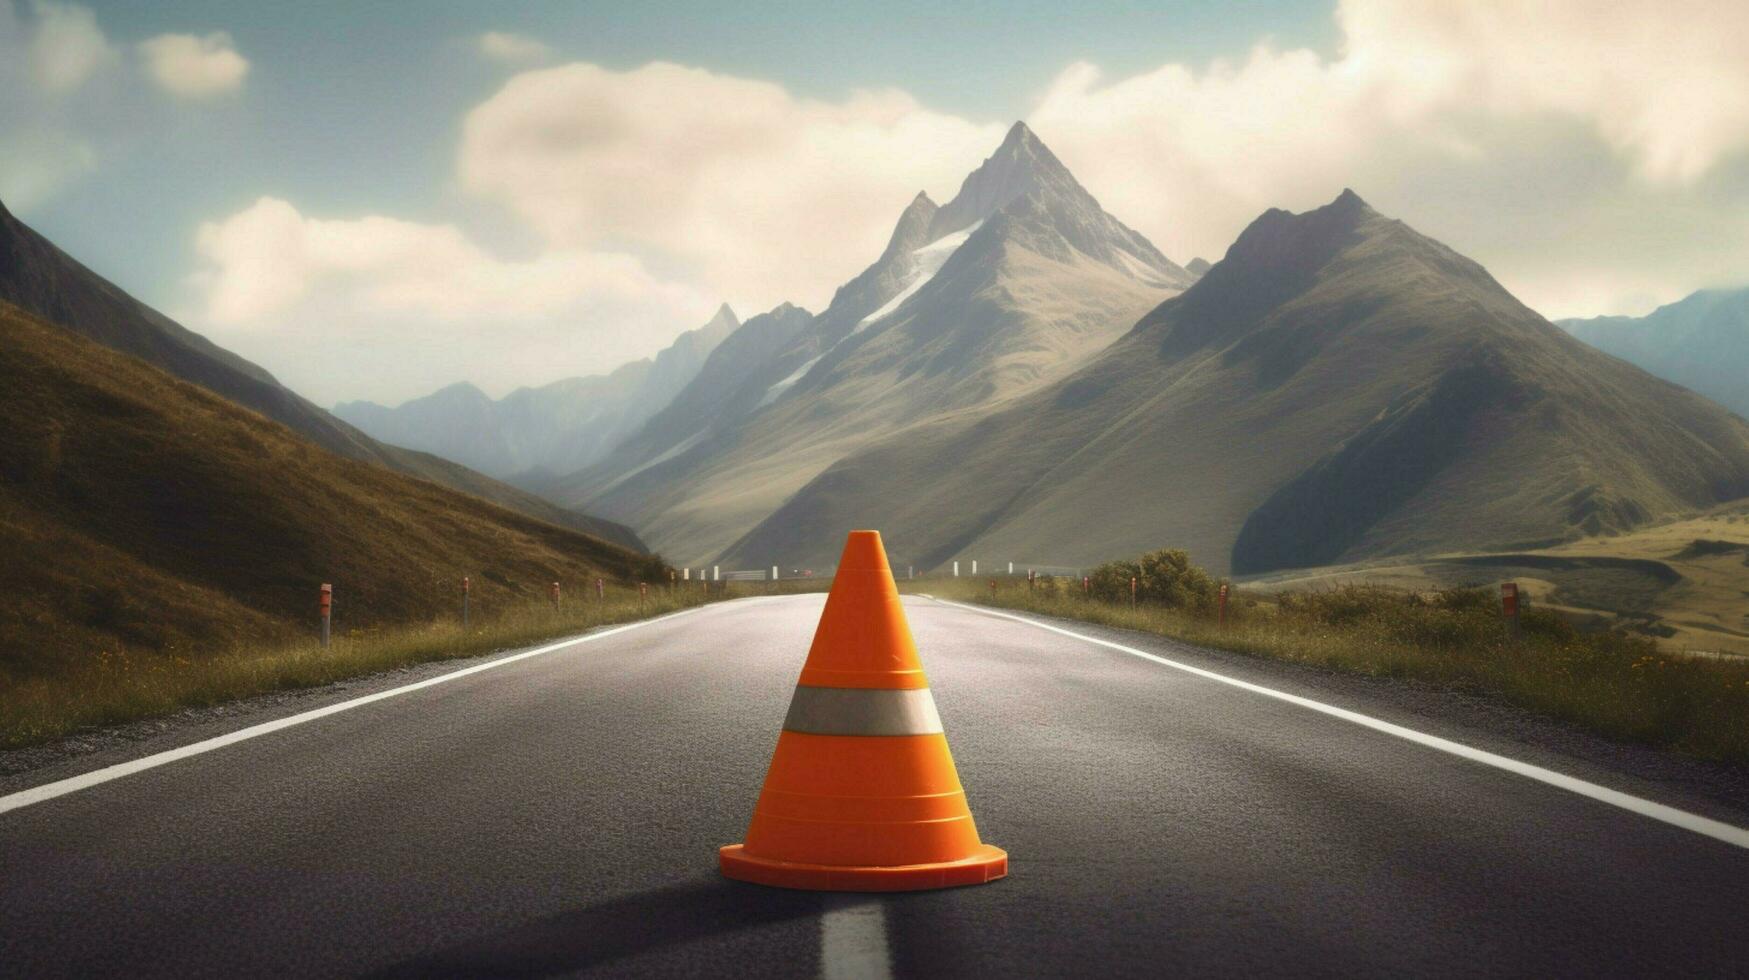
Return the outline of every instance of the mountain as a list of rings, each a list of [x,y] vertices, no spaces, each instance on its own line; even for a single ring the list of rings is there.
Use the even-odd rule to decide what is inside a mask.
[[[1730,290],[1702,290],[1640,318],[1615,316],[1555,321],[1579,339],[1668,380],[1690,388],[1749,418],[1749,288]]]
[[[425,619],[454,608],[461,575],[472,575],[476,608],[544,596],[545,583],[666,578],[657,559],[430,482],[325,450],[286,426],[135,358],[104,347],[5,302],[0,304],[0,554],[0,685],[135,650],[198,657],[223,655],[239,643],[270,644],[310,633],[318,584],[334,583],[336,627],[343,631]]]
[[[827,467],[881,440],[937,420],[976,418],[1070,372],[1123,333],[1143,312],[1192,283],[1195,278],[1105,211],[1029,128],[1017,122],[993,155],[967,176],[956,196],[943,206],[921,193],[904,208],[882,256],[839,290],[817,317],[795,311],[783,329],[795,332],[767,354],[738,363],[734,372],[703,371],[690,390],[608,458],[548,489],[558,500],[634,524],[658,547],[689,563],[714,557]]]
[[[1191,260],[1185,267],[1187,272],[1198,278],[1204,275],[1212,266],[1205,258],[1197,257]]]
[[[383,442],[429,452],[499,478],[510,479],[530,471],[572,473],[603,457],[671,400],[695,378],[714,349],[741,324],[726,303],[706,325],[683,334],[655,357],[625,364],[608,374],[563,380],[535,388],[522,388],[495,402],[471,384],[460,383],[391,409],[365,400],[336,405],[333,414]]]
[[[820,545],[852,527],[881,527],[895,560],[927,569],[959,557],[1030,564],[1083,565],[1156,547],[1185,547],[1214,569],[1244,574],[1394,555],[1537,545],[1633,527],[1659,517],[1749,495],[1749,425],[1703,398],[1580,343],[1517,301],[1479,265],[1373,209],[1347,190],[1328,206],[1298,215],[1274,209],[1255,220],[1195,285],[1141,318],[1128,333],[1072,374],[983,417],[948,418],[846,454],[729,549],[721,560],[731,564],[822,563],[832,556]]]
[[[0,203],[0,299],[110,348],[129,354],[283,424],[331,451],[350,458],[372,462],[468,492],[545,520],[591,533],[630,547],[644,547],[628,527],[567,510],[454,463],[426,454],[380,443],[280,385],[267,371],[185,328],[137,300],[72,258],[19,220]]]

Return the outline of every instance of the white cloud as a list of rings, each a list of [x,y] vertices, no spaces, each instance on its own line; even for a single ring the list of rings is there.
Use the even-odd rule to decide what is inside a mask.
[[[492,60],[513,64],[545,61],[552,52],[547,45],[533,38],[506,32],[489,31],[480,35],[477,42],[480,54]]]
[[[1552,314],[1589,312],[1653,295],[1669,299],[1702,281],[1749,268],[1749,244],[1729,236],[1726,248],[1684,246],[1681,230],[1738,224],[1749,205],[1727,176],[1741,167],[1749,136],[1749,7],[1736,0],[1614,3],[1605,10],[1583,0],[1527,4],[1501,0],[1344,0],[1336,14],[1344,39],[1338,58],[1260,45],[1242,60],[1196,68],[1174,64],[1111,81],[1090,64],[1073,65],[1055,80],[1028,119],[1104,203],[1177,257],[1220,254],[1243,225],[1267,207],[1313,207],[1352,185],[1374,204],[1482,260],[1529,303]]]
[[[777,85],[662,62],[623,72],[583,63],[519,74],[467,116],[457,169],[464,189],[508,206],[555,247],[621,242],[657,248],[691,265],[701,281],[747,309],[763,309],[786,299],[815,306],[877,254],[902,209],[919,189],[951,194],[964,174],[996,147],[1004,130],[926,109],[901,91],[860,92],[839,103],[797,98]]]
[[[225,32],[216,32],[201,36],[182,34],[165,34],[140,42],[139,50],[147,76],[163,90],[179,97],[199,99],[211,98],[239,90],[250,68],[249,62],[236,51],[231,36]]]
[[[32,5],[35,18],[27,57],[33,79],[42,90],[51,94],[64,94],[76,90],[116,59],[116,53],[99,27],[91,10],[81,6],[35,0]]]
[[[196,241],[203,268],[193,279],[201,306],[191,317],[240,351],[271,351],[267,360],[299,390],[318,397],[353,396],[359,379],[369,379],[376,395],[412,398],[462,377],[499,388],[610,369],[624,360],[652,353],[682,328],[704,323],[714,305],[712,297],[653,276],[636,257],[620,253],[554,247],[521,262],[491,256],[454,226],[417,223],[379,216],[343,219],[310,218],[286,201],[265,196],[243,211],[201,226]],[[330,368],[338,355],[347,368],[338,378]]]

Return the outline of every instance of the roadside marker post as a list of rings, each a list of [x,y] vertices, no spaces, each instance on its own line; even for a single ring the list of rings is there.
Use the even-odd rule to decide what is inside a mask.
[[[683,580],[690,581],[690,567],[686,567],[688,568],[683,569]]]
[[[1132,576],[1131,583],[1131,588],[1132,608],[1135,608],[1137,603],[1137,587],[1138,583],[1136,577]]]
[[[1501,584],[1501,596],[1503,615],[1509,639],[1516,640],[1521,637],[1520,603],[1517,582],[1506,582]]]
[[[604,579],[599,578],[595,581],[598,601],[604,600]]]
[[[468,628],[469,623],[471,582],[470,577],[465,576],[462,580],[462,617],[464,629]]]
[[[1012,577],[1014,573],[1014,565],[1012,561],[1007,562],[1007,574]]]
[[[320,585],[319,602],[321,625],[321,644],[324,649],[329,648],[331,635],[330,628],[332,597],[332,586],[328,582]]]
[[[559,583],[555,581],[550,584],[550,598],[555,611],[559,609],[561,596]]]
[[[978,564],[977,560],[971,560],[971,575],[975,577],[978,573]]]
[[[1034,590],[1036,583],[1036,572],[1032,569],[1028,569],[1027,576],[1029,591]]]
[[[1219,588],[1218,593],[1218,628],[1224,630],[1225,626],[1227,608],[1229,591],[1229,587],[1227,583],[1222,583]]]
[[[1084,575],[1081,581],[1084,596],[1090,595],[1090,577]]]
[[[771,569],[771,580],[775,582],[779,580],[779,568],[777,565],[773,565]]]
[[[953,577],[959,577],[959,561],[955,560],[953,563]]]
[[[720,581],[720,566],[714,565],[712,567],[712,581]]]
[[[993,598],[997,594],[998,588],[996,579],[992,578],[989,582]]]
[[[642,605],[647,602],[648,589],[648,584],[640,581],[639,586],[640,604]]]

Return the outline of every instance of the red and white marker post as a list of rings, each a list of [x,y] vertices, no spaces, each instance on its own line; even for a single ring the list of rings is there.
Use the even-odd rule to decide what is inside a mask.
[[[555,611],[560,608],[561,596],[560,587],[559,583],[555,581],[550,584],[550,598]]]
[[[1219,586],[1218,595],[1218,628],[1225,630],[1225,625],[1229,592],[1229,584],[1223,583]]]
[[[469,624],[471,580],[467,575],[462,580],[462,617],[464,629],[468,628]]]
[[[324,649],[330,647],[330,629],[332,598],[332,586],[328,582],[320,585],[319,604],[321,627],[321,644]]]
[[[598,600],[604,600],[604,579],[598,578],[595,583]]]
[[[1132,608],[1135,608],[1137,603],[1137,593],[1138,581],[1136,577],[1132,576],[1131,583],[1131,588]]]
[[[1501,596],[1503,616],[1509,638],[1516,640],[1520,638],[1521,634],[1520,605],[1518,587],[1515,582],[1506,582],[1501,584]]]

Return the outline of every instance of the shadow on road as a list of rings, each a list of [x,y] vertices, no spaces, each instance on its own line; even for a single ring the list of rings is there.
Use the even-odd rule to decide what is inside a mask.
[[[637,955],[711,937],[820,915],[821,901],[817,894],[785,892],[713,877],[611,900],[526,923],[493,935],[476,937],[449,948],[398,963],[372,975],[384,978],[443,976],[530,977],[577,971]],[[805,969],[811,973],[815,965],[810,960]]]

